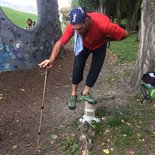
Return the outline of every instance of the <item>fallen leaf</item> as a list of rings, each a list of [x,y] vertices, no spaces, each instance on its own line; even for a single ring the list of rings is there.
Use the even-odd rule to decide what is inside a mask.
[[[129,155],[135,155],[135,151],[131,151],[133,150],[129,151]]]
[[[17,145],[15,145],[12,147],[13,149],[17,148]]]
[[[52,135],[52,139],[57,139],[59,137],[56,135]]]
[[[139,137],[141,137],[141,135],[139,134],[136,135]]]
[[[54,141],[52,140],[51,139],[50,144],[54,144]]]
[[[109,149],[105,149],[102,151],[106,154],[109,154],[109,152],[110,154]]]
[[[109,130],[107,129],[104,134],[110,133],[109,132]]]
[[[114,149],[112,148],[109,149],[112,151],[114,151]]]
[[[131,124],[127,122],[125,123],[129,126],[131,126]]]
[[[104,121],[106,120],[106,117],[104,117],[100,118]]]
[[[104,142],[103,141],[101,145],[103,146],[107,143]]]
[[[126,122],[122,119],[121,122],[124,123]]]
[[[27,144],[24,146],[28,147],[32,145],[31,144]]]
[[[75,137],[75,134],[73,133],[72,132],[71,137]]]

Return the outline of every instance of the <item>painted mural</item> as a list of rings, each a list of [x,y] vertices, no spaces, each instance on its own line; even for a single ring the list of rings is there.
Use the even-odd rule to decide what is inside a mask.
[[[14,58],[12,51],[9,47],[8,45],[4,44],[0,44],[0,71],[5,71],[14,70],[13,60]]]
[[[56,0],[44,1],[46,0],[37,0],[36,3],[37,3],[38,19],[38,20],[34,27],[30,29],[22,29],[13,24],[6,16],[0,6],[0,72],[9,71],[28,69],[32,68],[37,67],[38,62],[39,63],[46,58],[49,57],[51,49],[56,41],[58,40],[61,34],[59,19],[58,10],[58,5]]]

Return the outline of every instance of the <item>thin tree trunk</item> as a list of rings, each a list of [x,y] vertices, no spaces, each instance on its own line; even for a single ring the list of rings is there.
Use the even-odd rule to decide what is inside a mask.
[[[133,72],[133,74],[131,78],[131,85],[133,88],[137,88],[139,86],[141,79],[142,75],[147,72],[151,71],[155,71],[155,32],[155,0],[143,0],[142,4],[141,21],[140,40],[139,51],[138,49],[137,59],[135,64],[135,68]]]
[[[134,12],[132,16],[128,16],[127,19],[127,23],[128,21],[126,28],[127,26],[127,30],[129,33],[135,31],[136,30],[137,18],[137,14],[135,11],[135,14]]]
[[[120,0],[117,0],[117,24],[120,25],[121,25],[121,21],[120,16],[121,18],[120,7]]]

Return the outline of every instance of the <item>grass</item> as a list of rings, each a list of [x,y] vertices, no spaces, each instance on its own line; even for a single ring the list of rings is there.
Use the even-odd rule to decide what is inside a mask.
[[[132,62],[135,61],[138,48],[137,35],[138,34],[134,34],[130,35],[127,39],[121,41],[115,42],[117,41],[112,41],[111,43],[110,50],[117,55],[118,59],[118,63]]]
[[[37,21],[37,15],[29,13],[17,11],[10,8],[4,7],[2,7],[2,9],[5,14],[12,23],[20,27],[21,28],[25,28],[27,25],[27,19],[30,18],[34,21]]]
[[[155,129],[152,127],[151,122],[154,122],[155,116],[155,105],[154,101],[150,101],[142,102],[142,95],[140,94],[130,95],[128,101],[131,102],[127,105],[114,108],[106,108],[96,112],[96,116],[102,120],[98,123],[93,122],[92,129],[96,135],[93,149],[90,155],[106,155],[108,151],[110,155],[125,155],[130,154],[129,152],[135,151],[137,155],[144,155],[149,154],[149,150],[153,151],[155,148]],[[79,137],[77,132],[77,120],[72,122],[67,126],[61,130],[60,134],[62,133],[61,138],[60,147],[64,155],[73,155],[78,153],[79,147],[78,140],[79,142]],[[58,130],[56,130],[56,131],[58,135]],[[74,132],[72,131],[76,131],[76,133]]]
[[[66,136],[65,139],[64,138],[60,146],[63,153],[64,151],[64,154],[69,155],[74,155],[78,150],[78,144],[76,140],[74,139],[76,138],[71,137],[73,138]]]
[[[100,123],[96,125],[97,127],[96,133],[99,134],[98,138],[97,143],[102,144],[100,150],[94,150],[93,155],[97,155],[97,152],[100,152],[108,147],[109,151],[111,147],[112,149],[111,154],[125,154],[123,155],[127,154],[127,148],[128,150],[132,149],[137,150],[141,148],[143,148],[142,150],[137,153],[137,155],[142,155],[146,151],[148,151],[148,155],[151,148],[155,149],[155,131],[153,127],[151,129],[151,122],[153,122],[155,117],[155,105],[153,101],[142,102],[142,97],[140,94],[136,94],[129,97],[129,99],[131,102],[130,104],[120,108],[112,109],[110,115],[109,111],[104,110],[100,112],[99,116],[105,117],[104,122],[100,122]]]

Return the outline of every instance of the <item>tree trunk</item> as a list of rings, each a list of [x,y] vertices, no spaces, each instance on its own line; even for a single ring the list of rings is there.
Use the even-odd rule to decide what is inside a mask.
[[[127,14],[127,31],[130,32],[136,31],[136,28],[138,20],[138,12],[141,2],[142,1],[138,0],[135,2],[134,10],[130,11],[131,12]]]
[[[121,25],[121,17],[120,6],[120,2],[121,4],[120,0],[117,0],[117,24],[120,25]]]
[[[135,66],[135,70],[134,68],[133,74],[131,78],[131,84],[133,88],[138,88],[139,85],[141,80],[142,75],[147,72],[151,71],[155,71],[155,32],[155,0],[143,0],[142,5],[141,18],[141,22],[140,39],[140,43],[136,61]]]
[[[24,29],[20,28],[12,23],[8,18],[0,7],[0,72],[6,71],[10,71],[26,69],[37,67],[38,63],[39,63],[43,60],[49,57],[50,53],[51,50],[54,45],[55,42],[60,38],[61,34],[60,24],[59,20],[58,5],[56,0],[47,1],[37,0],[36,3],[37,3],[38,17],[37,22],[33,28],[29,29]]]
[[[136,30],[137,20],[137,11],[136,11],[131,15],[133,16],[128,16],[127,19],[127,24],[126,28],[129,33],[135,31]]]

